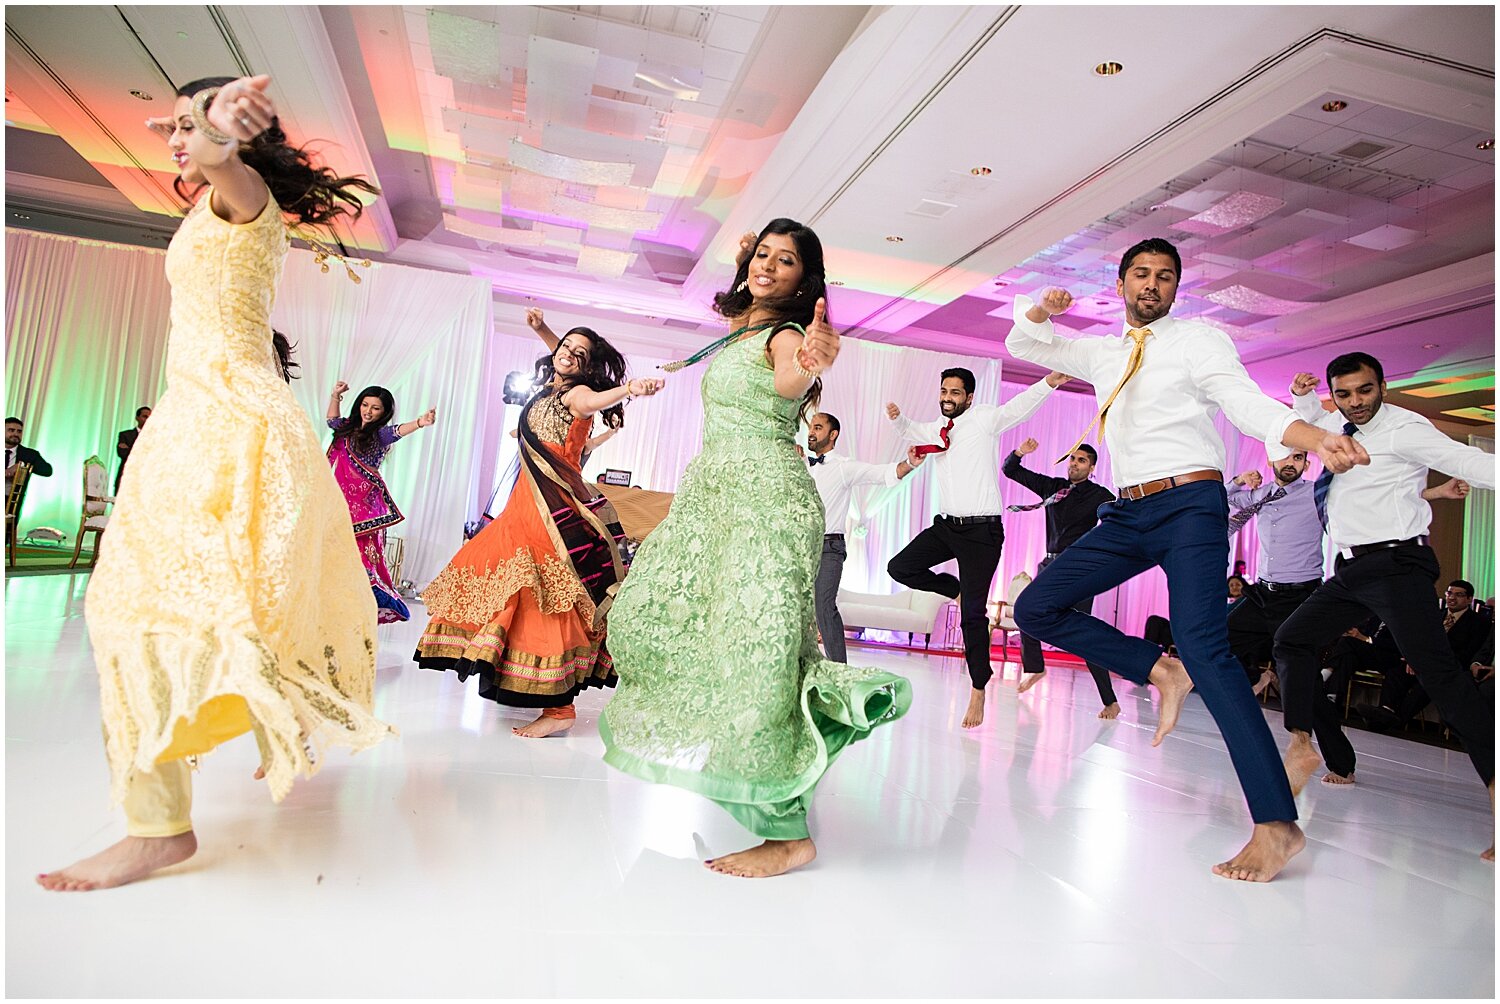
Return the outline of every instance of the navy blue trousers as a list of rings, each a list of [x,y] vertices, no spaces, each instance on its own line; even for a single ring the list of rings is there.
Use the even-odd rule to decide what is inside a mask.
[[[1173,640],[1199,695],[1220,729],[1255,823],[1296,820],[1296,809],[1277,746],[1245,673],[1229,647],[1223,581],[1228,560],[1227,499],[1222,483],[1200,480],[1135,501],[1119,499],[1099,507],[1100,524],[1062,552],[1021,594],[1014,615],[1020,630],[1139,684],[1145,684],[1162,648],[1141,638],[1129,637],[1108,623],[1072,609],[1083,597],[1103,593],[1154,567],[1162,567],[1168,582]]]

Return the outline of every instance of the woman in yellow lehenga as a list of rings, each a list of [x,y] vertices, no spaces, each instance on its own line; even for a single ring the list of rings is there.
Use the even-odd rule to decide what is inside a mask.
[[[113,800],[123,802],[129,836],[102,852],[37,880],[49,890],[76,891],[119,886],[191,857],[197,846],[190,818],[190,759],[251,730],[260,746],[262,776],[279,802],[297,774],[314,774],[325,746],[370,747],[393,731],[371,715],[376,611],[346,509],[308,417],[294,399],[278,368],[269,317],[289,241],[286,219],[315,226],[361,210],[355,189],[374,194],[373,185],[312,166],[306,154],[286,142],[262,78],[196,80],[179,90],[172,118],[147,122],[169,140],[182,194],[202,192],[174,237],[165,260],[172,297],[167,373],[169,387],[132,452],[131,478],[123,480],[104,547],[87,593],[86,617],[101,684],[101,706]]]

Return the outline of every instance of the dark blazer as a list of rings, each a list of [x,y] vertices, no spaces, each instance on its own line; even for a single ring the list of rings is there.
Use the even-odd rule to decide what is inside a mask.
[[[1475,655],[1488,638],[1494,624],[1484,613],[1471,610],[1463,614],[1448,633],[1448,638],[1453,651],[1459,662],[1466,670],[1473,661]]]
[[[31,465],[33,476],[48,477],[53,474],[53,467],[42,456],[39,452],[24,445],[17,445],[16,450],[16,462]]]

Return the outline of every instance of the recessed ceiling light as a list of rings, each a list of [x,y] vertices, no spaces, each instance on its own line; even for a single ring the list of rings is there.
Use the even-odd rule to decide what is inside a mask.
[[[185,39],[189,38],[189,33],[183,30],[179,30],[176,34],[179,39]]]
[[[1476,149],[1483,150],[1490,150],[1494,148],[1495,144],[1495,140],[1491,138],[1476,144]]]
[[[990,167],[980,166],[978,167],[971,168],[970,173],[976,176],[987,176],[993,173]]]
[[[1440,347],[1438,343],[1424,343],[1422,346],[1423,349],[1431,350],[1436,349]]]
[[[1337,99],[1326,102],[1321,106],[1323,111],[1331,113],[1342,111],[1348,107],[1347,102]]]
[[[138,89],[132,89],[129,93],[138,99],[145,101],[149,101],[154,100],[150,94]]]
[[[1097,65],[1093,70],[1097,75],[1106,76],[1117,75],[1123,71],[1123,65],[1116,61],[1108,61]]]
[[[904,237],[893,235],[889,235],[885,237],[886,242],[899,243],[904,241]]]

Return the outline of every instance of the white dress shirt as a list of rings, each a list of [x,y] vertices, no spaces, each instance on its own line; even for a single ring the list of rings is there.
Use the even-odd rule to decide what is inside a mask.
[[[949,450],[928,455],[923,465],[935,468],[939,514],[958,517],[1002,514],[1004,509],[999,488],[1000,466],[998,439],[1001,433],[1027,419],[1039,409],[1053,390],[1044,378],[1000,406],[975,404],[955,419],[949,434]],[[947,425],[948,419],[922,423],[914,422],[903,415],[896,419],[897,433],[905,439],[920,444],[941,444],[939,431]]]
[[[831,453],[824,453],[822,462],[810,466],[809,472],[815,483],[825,509],[825,534],[841,534],[845,532],[853,489],[862,486],[895,486],[898,482],[897,463],[877,464],[854,461]]]
[[[1239,430],[1256,438],[1279,443],[1297,416],[1286,406],[1265,395],[1247,373],[1229,336],[1206,323],[1167,316],[1150,323],[1141,368],[1122,390],[1108,413],[1105,436],[1116,484],[1124,487],[1203,469],[1225,470],[1225,446],[1211,419],[1220,409]],[[1014,299],[1014,325],[1005,342],[1011,355],[1065,372],[1092,384],[1101,407],[1126,371],[1133,343],[1124,324],[1118,337],[1059,338],[1050,319],[1036,324],[1025,316],[1033,301],[1020,294]]]
[[[1464,480],[1477,487],[1491,489],[1495,487],[1495,456],[1449,438],[1421,415],[1385,402],[1368,422],[1358,428],[1353,438],[1369,453],[1370,462],[1333,477],[1327,500],[1328,531],[1335,548],[1341,550],[1357,545],[1407,539],[1428,533],[1432,511],[1421,495],[1426,488],[1429,468]],[[1322,429],[1342,434],[1346,420],[1339,411],[1325,412],[1316,393],[1293,397],[1297,415]]]

